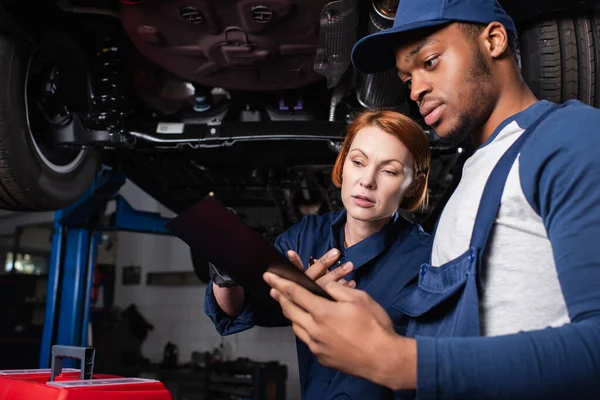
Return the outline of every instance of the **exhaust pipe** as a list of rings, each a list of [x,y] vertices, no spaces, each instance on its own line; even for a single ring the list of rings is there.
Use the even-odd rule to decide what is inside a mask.
[[[405,90],[403,85],[397,75],[395,68],[391,70],[373,74],[358,73],[357,80],[357,100],[364,108],[390,108],[398,105],[405,99]],[[392,27],[394,19],[399,1],[397,0],[373,0],[368,26],[368,35]]]

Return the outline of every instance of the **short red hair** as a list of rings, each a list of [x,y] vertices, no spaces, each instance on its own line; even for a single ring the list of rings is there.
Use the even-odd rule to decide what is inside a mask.
[[[415,160],[415,179],[420,174],[424,174],[424,178],[420,182],[420,186],[414,190],[412,195],[405,197],[400,205],[403,210],[412,211],[424,206],[427,198],[427,190],[431,159],[429,143],[422,128],[410,118],[396,111],[365,111],[355,117],[348,128],[346,137],[336,160],[332,173],[332,179],[337,188],[341,187],[344,163],[356,134],[365,127],[374,126],[396,137],[404,144]]]

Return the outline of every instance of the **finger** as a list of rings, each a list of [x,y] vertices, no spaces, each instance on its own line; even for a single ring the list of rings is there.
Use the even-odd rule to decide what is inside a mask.
[[[340,253],[337,249],[332,249],[329,251],[319,259],[315,261],[315,263],[306,270],[306,275],[313,280],[316,280],[327,272],[330,267],[336,262],[339,257]]]
[[[304,328],[297,324],[292,323],[292,327],[293,331],[296,336],[310,348],[308,349],[312,349],[315,347],[316,343],[312,338],[308,332]]]
[[[270,294],[274,299],[278,301],[281,306],[284,316],[294,324],[296,324],[306,330],[310,327],[313,320],[311,315],[307,312],[291,301],[285,296],[281,295],[281,293],[275,289],[271,289]]]
[[[338,281],[338,283],[339,283],[346,286],[353,288],[357,287],[356,286],[356,282],[354,280],[348,281],[344,278],[343,278]]]
[[[323,288],[333,299],[337,301],[341,301],[352,302],[358,299],[362,291],[353,288],[348,285],[342,285],[337,282],[330,282]]]
[[[305,273],[311,280],[315,281],[327,274],[328,271],[326,267],[323,266],[326,264],[320,263],[316,263],[306,269]]]
[[[305,269],[299,256],[296,252],[292,250],[288,250],[287,254],[290,261],[297,267],[302,271],[306,270]]]
[[[316,283],[323,288],[330,282],[338,281],[343,278],[351,272],[352,272],[353,266],[351,262],[347,262],[341,266],[331,271],[327,274],[319,278]]]
[[[292,328],[294,333],[300,340],[306,344],[309,349],[313,354],[317,355],[318,359],[321,352],[321,346],[317,336],[313,335],[308,331],[296,324],[292,324]]]
[[[275,274],[267,272],[263,275],[263,279],[273,288],[277,290],[281,295],[277,300],[281,303],[281,299],[286,296],[290,301],[303,309],[308,311],[321,309],[327,306],[330,301],[320,296],[318,296],[312,293],[295,283],[286,279],[280,277]]]

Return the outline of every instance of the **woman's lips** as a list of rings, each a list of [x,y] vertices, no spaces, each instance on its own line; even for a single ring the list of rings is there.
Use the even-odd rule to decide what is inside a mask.
[[[374,201],[371,200],[367,198],[360,196],[353,196],[353,200],[354,204],[362,208],[369,208],[374,206],[375,205]]]

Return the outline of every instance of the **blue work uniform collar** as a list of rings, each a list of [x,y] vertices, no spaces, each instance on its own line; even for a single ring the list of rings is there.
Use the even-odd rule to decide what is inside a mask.
[[[398,234],[398,230],[403,226],[409,223],[396,212],[393,216],[389,223],[384,226],[381,230],[358,243],[348,248],[344,248],[345,232],[344,228],[347,220],[347,213],[344,209],[332,222],[330,229],[330,248],[336,248],[340,251],[341,255],[337,264],[332,267],[332,269],[348,261],[352,261],[355,271],[379,255],[395,240],[403,240]]]
[[[477,150],[479,150],[485,147],[494,141],[501,132],[512,122],[516,121],[521,129],[527,129],[540,115],[551,107],[554,104],[546,100],[539,100],[527,108],[518,113],[507,118],[496,128],[492,134]]]

